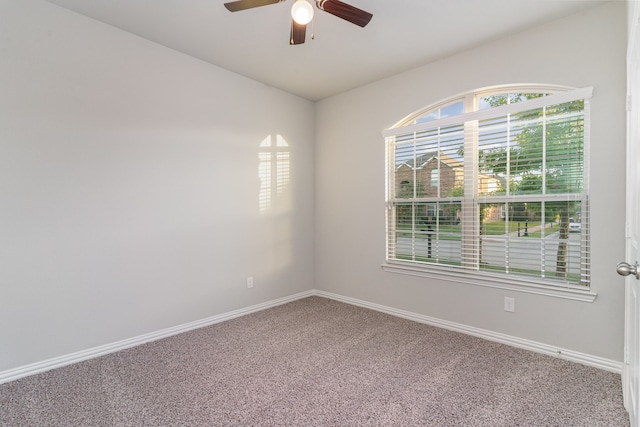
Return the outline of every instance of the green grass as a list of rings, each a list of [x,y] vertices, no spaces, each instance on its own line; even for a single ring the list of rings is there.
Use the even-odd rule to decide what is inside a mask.
[[[499,221],[495,222],[484,222],[483,235],[504,235],[507,223],[503,221]],[[527,224],[523,221],[519,223],[512,221],[508,223],[508,231],[509,233],[518,231],[518,224],[520,227],[521,234],[524,234],[525,228],[525,223],[529,229],[538,226],[541,224],[539,221],[529,221]]]
[[[438,230],[438,234],[437,238],[440,240],[448,240],[461,241],[461,225],[441,225]],[[422,224],[415,227],[415,237],[418,238],[427,239],[430,232],[433,239],[435,238],[436,228],[432,226],[430,231],[427,226]],[[397,237],[410,238],[414,237],[412,230],[410,225],[399,225],[397,231]]]
[[[508,233],[517,233],[519,223],[520,227],[521,237],[538,238],[542,238],[542,229],[535,231],[528,231],[541,225],[541,221],[529,221],[527,224],[527,236],[524,236],[525,230],[525,222],[509,222]],[[498,221],[496,222],[484,222],[483,235],[505,235],[505,221]],[[547,236],[560,230],[560,225],[555,223],[550,227],[546,227],[544,235]]]
[[[544,235],[547,236],[554,233],[559,231],[560,229],[560,224],[558,224],[554,223],[551,227],[547,227],[546,226]],[[529,233],[529,237],[537,238],[541,238],[542,236],[542,230],[540,230],[535,232]]]
[[[517,233],[518,229],[518,222],[509,222],[507,231],[505,221],[497,221],[495,222],[484,222],[482,235],[487,236],[493,235],[497,236],[506,234],[506,232],[513,233]],[[441,225],[438,230],[440,239],[445,240],[461,240],[461,235],[462,231],[460,225]],[[542,230],[532,231],[528,231],[541,225],[541,221],[530,221],[527,225],[528,236],[524,236],[525,230],[525,222],[520,222],[520,227],[521,237],[538,238],[542,238]],[[399,225],[397,236],[409,238],[413,237],[412,229],[410,225]],[[416,227],[415,234],[416,238],[427,238],[427,234],[428,230],[426,225],[420,225]],[[560,230],[560,224],[555,223],[550,227],[545,227],[545,237]],[[436,227],[432,227],[434,234]]]
[[[506,230],[507,223],[503,221],[498,221],[496,222],[485,222],[483,225],[483,235],[503,235],[507,232],[517,232],[518,228],[518,224],[513,222],[508,222],[508,230]],[[521,225],[521,230],[524,230],[524,222]]]
[[[440,233],[436,235],[435,229],[431,233],[431,238],[435,240],[436,239],[440,240],[461,241],[461,236],[459,230],[457,233],[444,231],[441,228]],[[410,238],[414,237],[417,239],[427,239],[430,237],[429,232],[425,229],[420,229],[415,231],[415,235],[410,231],[402,232],[404,231],[398,231],[396,234],[397,237],[406,238]]]

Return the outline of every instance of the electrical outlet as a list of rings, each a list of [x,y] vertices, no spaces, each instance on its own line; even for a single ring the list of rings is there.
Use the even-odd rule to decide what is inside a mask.
[[[504,297],[504,311],[511,312],[515,312],[515,298],[509,297]]]
[[[254,278],[252,277],[247,277],[246,284],[247,284],[247,288],[253,288],[254,284]]]

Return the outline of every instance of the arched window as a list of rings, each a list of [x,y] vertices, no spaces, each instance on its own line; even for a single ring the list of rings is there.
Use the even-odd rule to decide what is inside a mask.
[[[439,102],[408,116],[392,128],[384,131],[387,149],[387,269],[467,281],[481,279],[489,283],[499,282],[542,288],[566,288],[587,292],[590,284],[588,202],[588,138],[589,104],[592,88],[579,89],[555,86],[515,85],[488,88],[467,93]],[[397,179],[404,184],[396,186]]]

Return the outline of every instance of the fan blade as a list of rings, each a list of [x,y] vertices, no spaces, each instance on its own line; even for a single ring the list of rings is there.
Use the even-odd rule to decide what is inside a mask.
[[[275,4],[286,0],[239,0],[231,2],[225,3],[224,5],[229,11],[234,12],[272,4]]]
[[[345,3],[339,0],[319,0],[315,3],[319,9],[350,22],[361,27],[365,27],[370,21],[373,15],[370,13]]]
[[[305,42],[306,32],[306,25],[296,23],[293,19],[292,21],[290,37],[290,44],[293,45],[302,44]]]

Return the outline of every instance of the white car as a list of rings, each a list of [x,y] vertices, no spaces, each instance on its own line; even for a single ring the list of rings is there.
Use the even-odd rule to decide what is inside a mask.
[[[581,224],[580,222],[576,222],[572,219],[574,218],[570,218],[569,228],[569,232],[581,232]]]

